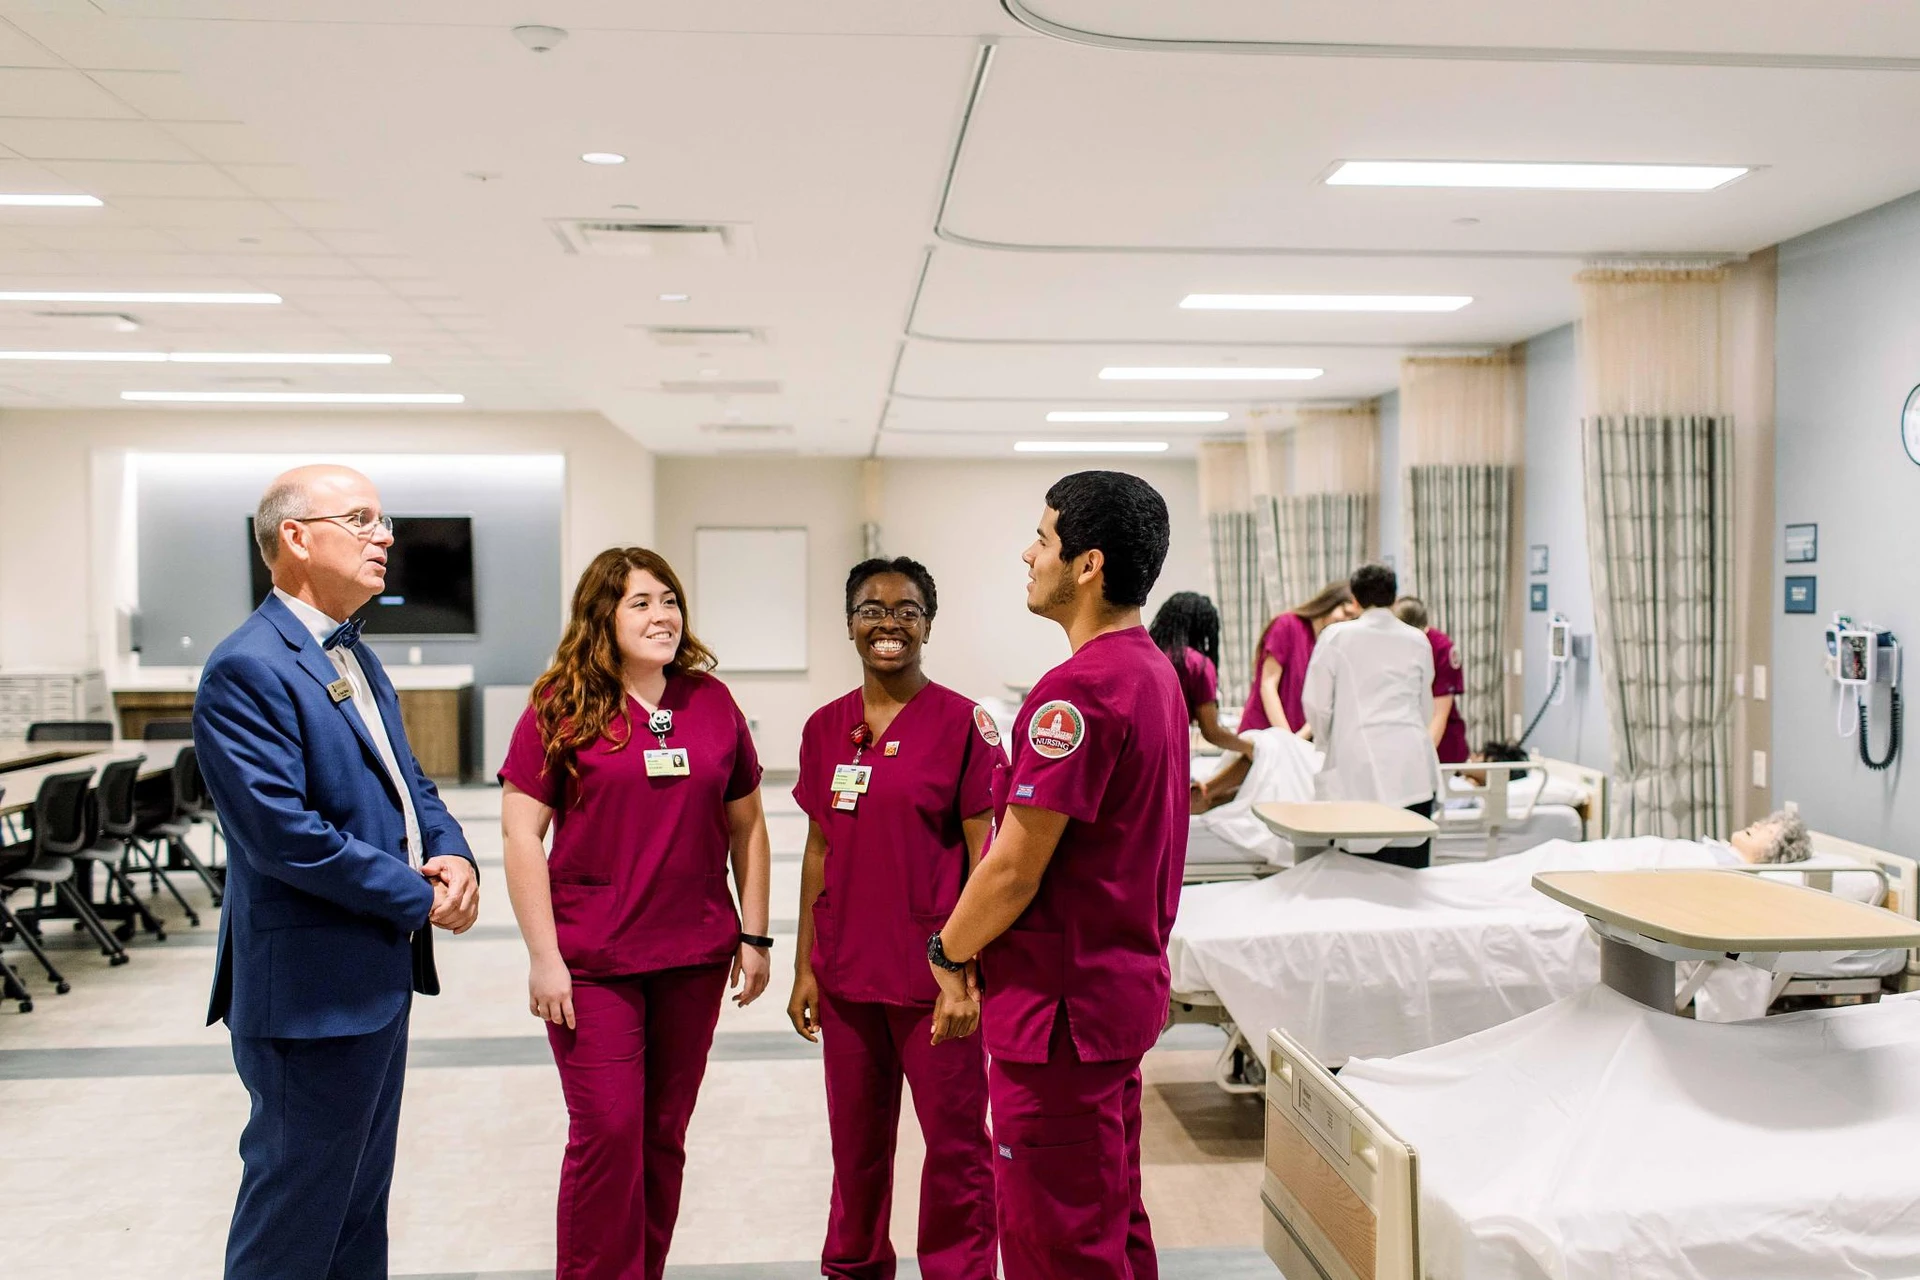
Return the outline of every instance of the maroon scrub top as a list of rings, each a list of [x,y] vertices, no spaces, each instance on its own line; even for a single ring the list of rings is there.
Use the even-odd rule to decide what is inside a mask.
[[[1034,686],[1017,719],[1011,766],[995,783],[997,820],[1010,805],[1048,809],[1069,819],[1031,905],[983,954],[985,1036],[989,1054],[1012,1062],[1045,1063],[1057,1009],[1065,1002],[1071,1039],[1082,1062],[1114,1061],[1141,1055],[1156,1042],[1166,1018],[1170,986],[1167,947],[1178,904],[1188,831],[1188,723],[1178,677],[1142,627],[1094,637]]]
[[[1255,659],[1252,687],[1238,727],[1243,731],[1273,727],[1285,727],[1297,732],[1305,723],[1302,697],[1308,663],[1317,639],[1312,623],[1298,614],[1289,612],[1281,614],[1272,621],[1263,637]],[[1287,726],[1273,726],[1267,716],[1260,694],[1260,672],[1268,655],[1278,661],[1282,668],[1279,696],[1283,710],[1291,723]]]
[[[824,887],[813,907],[815,931],[811,965],[824,991],[843,1000],[931,1008],[939,991],[926,960],[928,938],[944,926],[963,888],[969,856],[962,821],[992,811],[992,778],[1007,762],[991,715],[954,691],[930,682],[902,707],[880,740],[859,753],[859,764],[873,767],[868,789],[851,812],[835,809],[831,785],[835,767],[855,763],[852,731],[864,721],[864,700],[859,688],[816,710],[803,730],[794,798],[827,838]]]
[[[1450,696],[1454,698],[1436,753],[1441,763],[1462,763],[1468,760],[1469,750],[1466,730],[1459,706],[1459,698],[1465,691],[1464,673],[1450,637],[1438,630],[1429,628],[1427,634],[1432,648],[1434,673],[1432,693],[1435,698]]]
[[[1201,705],[1218,702],[1217,674],[1215,664],[1203,654],[1190,647],[1182,647],[1177,665],[1177,673],[1189,720],[1196,720]]]
[[[665,747],[686,751],[690,776],[647,777],[644,752],[661,745],[646,728],[649,712],[629,696],[626,723],[616,718],[606,735],[578,753],[578,783],[548,774],[536,714],[530,706],[517,724],[499,777],[555,810],[548,874],[559,949],[571,973],[587,979],[626,976],[722,961],[737,953],[740,922],[728,885],[729,829],[725,805],[754,792],[762,773],[745,718],[724,684],[712,675],[671,672],[659,706],[675,714]]]

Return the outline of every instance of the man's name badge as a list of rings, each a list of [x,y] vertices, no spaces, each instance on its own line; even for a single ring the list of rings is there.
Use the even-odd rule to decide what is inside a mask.
[[[830,789],[836,792],[858,795],[866,793],[869,789],[872,766],[845,764],[836,767]]]
[[[690,775],[690,767],[687,750],[662,748],[644,751],[644,759],[647,777],[681,777]]]
[[[335,704],[350,700],[353,695],[352,685],[347,678],[342,677],[327,685],[327,692]]]

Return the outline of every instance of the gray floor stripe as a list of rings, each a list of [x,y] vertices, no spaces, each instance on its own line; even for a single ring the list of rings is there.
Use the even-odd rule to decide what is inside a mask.
[[[134,953],[180,946],[212,948],[217,945],[217,922],[203,912],[201,926],[194,927],[162,917],[162,924],[167,932],[167,941],[157,942],[143,932],[125,946]],[[43,944],[50,952],[75,952],[96,951],[97,947],[88,934],[65,932],[65,922],[49,922]],[[516,924],[479,925],[458,936],[438,935],[438,943],[474,941],[519,941],[521,936]],[[793,934],[798,928],[794,918],[775,918],[770,921],[770,930],[774,935]],[[9,947],[5,953],[7,960],[18,968],[23,959],[30,968],[36,964],[27,952]]]
[[[229,1074],[233,1069],[230,1048],[225,1044],[130,1046],[0,1050],[0,1080],[171,1076]],[[551,1054],[545,1037],[535,1036],[414,1039],[409,1046],[409,1067],[420,1070],[551,1065]],[[724,1032],[716,1035],[710,1061],[772,1061],[818,1057],[820,1050],[791,1032]]]
[[[1273,1264],[1261,1250],[1249,1248],[1190,1248],[1159,1250],[1161,1280],[1274,1280]],[[688,1265],[671,1265],[666,1268],[666,1280],[816,1280],[820,1273],[817,1260],[785,1262]],[[395,1276],[393,1280],[553,1280],[552,1270],[441,1273]],[[898,1280],[918,1280],[920,1272],[913,1259],[901,1258],[898,1265]]]

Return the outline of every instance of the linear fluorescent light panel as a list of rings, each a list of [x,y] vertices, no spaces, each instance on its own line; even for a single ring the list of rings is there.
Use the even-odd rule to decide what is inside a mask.
[[[282,296],[272,293],[96,291],[50,291],[0,290],[0,302],[141,303],[169,303],[223,305],[273,305],[282,303]]]
[[[1057,423],[1214,423],[1226,421],[1230,415],[1224,411],[1197,411],[1120,410],[1116,411],[1051,411],[1046,416],[1046,421]]]
[[[1021,441],[1014,444],[1014,451],[1024,453],[1089,453],[1158,453],[1168,451],[1168,442],[1141,441]]]
[[[1306,312],[1453,312],[1473,302],[1472,296],[1448,295],[1296,294],[1189,294],[1180,302],[1181,309]]]
[[[219,364],[362,365],[385,365],[393,362],[390,355],[370,353],[251,353],[100,351],[0,351],[0,361]]]
[[[1345,161],[1325,180],[1328,185],[1355,186],[1696,193],[1717,189],[1749,173],[1748,167],[1656,164],[1522,162],[1380,161]]]
[[[120,393],[122,401],[134,402],[191,403],[331,404],[461,404],[465,399],[464,395],[449,393],[370,393],[128,391]]]
[[[46,194],[0,193],[0,206],[29,207],[101,207],[103,202],[95,196],[79,194]]]
[[[1257,367],[1107,367],[1102,369],[1099,376],[1104,380],[1131,381],[1207,381],[1230,382],[1304,381],[1320,378],[1325,371],[1319,368]]]

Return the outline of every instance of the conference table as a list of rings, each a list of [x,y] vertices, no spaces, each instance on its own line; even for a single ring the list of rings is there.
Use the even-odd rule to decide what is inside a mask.
[[[51,776],[88,768],[95,773],[113,761],[145,757],[138,777],[143,781],[163,776],[170,771],[180,750],[190,744],[181,740],[90,742],[28,742],[18,739],[0,739],[0,815],[10,816],[30,810],[43,780]]]

